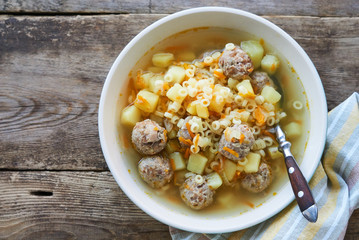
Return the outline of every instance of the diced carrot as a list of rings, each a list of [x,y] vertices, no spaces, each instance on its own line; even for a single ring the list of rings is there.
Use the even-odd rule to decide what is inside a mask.
[[[246,135],[242,134],[241,133],[239,141],[241,145],[243,143],[245,136]]]
[[[174,168],[175,170],[175,164],[174,159],[171,158],[170,160],[170,164],[173,170]]]
[[[165,128],[164,133],[164,141],[167,142],[167,130]]]
[[[189,123],[187,121],[186,126],[186,127],[192,139],[196,136],[194,134],[191,130],[191,127]]]
[[[137,96],[137,102],[136,100],[137,104],[148,104],[148,101],[140,95]]]
[[[213,73],[217,78],[221,79],[225,79],[227,77],[221,72],[216,70],[215,69]]]
[[[179,141],[187,145],[191,146],[193,144],[191,140],[190,139],[186,139],[182,137],[179,137]]]
[[[261,108],[258,106],[253,113],[253,117],[255,118],[258,123],[258,124],[263,125],[265,122],[265,116],[262,112]]]
[[[200,135],[198,133],[193,139],[194,146],[197,148],[198,144],[199,138]]]
[[[270,70],[273,71],[275,70],[275,66],[274,62],[271,66]]]
[[[243,203],[252,208],[254,208],[254,204],[246,200],[243,200]]]
[[[163,90],[166,91],[169,89],[169,86],[168,82],[164,82],[163,86]]]
[[[227,147],[223,147],[223,150],[228,152],[237,158],[239,157],[239,154],[233,150]]]
[[[268,131],[264,129],[263,131],[262,129],[262,133],[265,135],[270,137],[274,140],[276,140],[276,137],[273,135],[275,134],[273,134]]]

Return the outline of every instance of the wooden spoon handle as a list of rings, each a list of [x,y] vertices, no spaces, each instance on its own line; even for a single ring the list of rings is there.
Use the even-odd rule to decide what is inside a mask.
[[[307,182],[302,173],[295,160],[292,156],[285,157],[285,162],[287,169],[288,174],[293,191],[300,209],[303,214],[308,220],[312,222],[316,222],[318,214],[316,204],[315,206],[315,201],[312,194]]]

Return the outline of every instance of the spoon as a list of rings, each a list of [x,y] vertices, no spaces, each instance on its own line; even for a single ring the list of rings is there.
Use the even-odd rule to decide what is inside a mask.
[[[290,150],[291,144],[290,142],[286,141],[284,132],[279,125],[276,125],[275,129],[274,129],[279,146],[279,150],[283,153],[287,170],[291,185],[299,207],[304,217],[310,222],[316,222],[318,217],[318,209],[308,184],[301,171],[297,164],[295,159]]]

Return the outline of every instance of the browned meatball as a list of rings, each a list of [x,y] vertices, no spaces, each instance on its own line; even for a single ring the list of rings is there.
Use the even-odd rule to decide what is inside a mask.
[[[255,71],[251,76],[250,82],[251,82],[254,92],[257,94],[261,93],[262,89],[267,85],[274,85],[272,80],[270,78],[266,72]]]
[[[180,128],[177,134],[178,138],[182,138],[186,140],[191,140],[191,142],[193,138],[191,136],[186,125],[187,122],[193,118],[192,116],[189,116],[185,118],[183,126]],[[179,141],[182,148],[187,148],[191,146],[189,144],[185,144],[182,140]]]
[[[155,155],[153,156],[149,156],[143,157],[140,161],[138,165],[139,172],[142,179],[152,187],[155,188],[161,188],[172,180],[174,174],[172,169],[168,158],[159,155]]]
[[[198,183],[195,179],[197,175],[194,175],[188,178],[187,178],[185,182],[180,186],[180,194],[182,199],[186,204],[187,205],[193,209],[198,210],[202,209],[208,206],[213,202],[213,198],[214,192],[208,185],[204,178],[202,178],[202,182]]]
[[[132,140],[138,152],[145,155],[153,155],[158,153],[164,149],[167,143],[167,139],[166,130],[155,122],[149,119],[137,123],[133,129],[132,134]]]
[[[267,163],[263,162],[259,165],[259,169],[257,173],[246,174],[244,178],[242,179],[241,184],[242,187],[247,190],[254,193],[262,192],[265,189],[271,184],[272,180],[272,172],[271,168]]]
[[[250,58],[246,52],[242,50],[239,46],[234,46],[236,47],[232,50],[224,50],[222,55],[219,60],[219,65],[222,70],[224,75],[235,79],[241,79],[246,76],[247,76],[253,71],[254,67],[252,62]]]
[[[219,144],[219,152],[225,157],[234,161],[238,161],[246,157],[255,141],[253,134],[249,127],[246,125],[241,124],[237,124],[232,127],[227,127],[221,137]]]

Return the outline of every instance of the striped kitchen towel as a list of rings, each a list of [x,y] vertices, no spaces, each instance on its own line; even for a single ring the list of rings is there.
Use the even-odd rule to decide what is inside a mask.
[[[311,188],[319,210],[318,222],[314,223],[309,223],[302,215],[295,201],[277,215],[260,224],[247,229],[232,233],[218,234],[203,234],[186,232],[170,227],[170,232],[173,240],[220,240],[229,239],[233,240],[240,239],[278,239],[282,240],[287,239],[343,239],[345,234],[349,218],[354,210],[359,207],[359,115],[359,94],[355,93],[329,113],[328,121],[327,140],[325,149],[322,160],[309,184]]]

